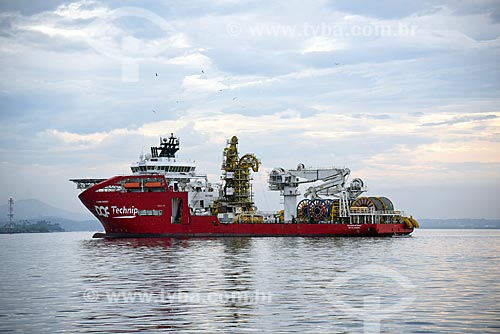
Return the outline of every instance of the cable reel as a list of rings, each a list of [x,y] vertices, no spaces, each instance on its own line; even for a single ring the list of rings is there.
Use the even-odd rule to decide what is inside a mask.
[[[372,208],[377,211],[393,211],[394,207],[392,201],[386,197],[359,197],[352,203],[352,207],[359,207]]]
[[[305,199],[301,201],[300,201],[298,205],[297,206],[297,217],[300,219],[304,220],[309,218],[309,206],[311,201],[309,199]]]
[[[333,219],[334,217],[338,215],[338,200],[325,199],[325,200],[318,199],[312,200],[306,199],[302,199],[297,206],[297,217],[302,220],[307,220],[311,219],[315,221],[324,221]]]

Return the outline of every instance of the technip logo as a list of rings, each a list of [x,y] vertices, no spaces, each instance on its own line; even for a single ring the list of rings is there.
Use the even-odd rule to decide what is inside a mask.
[[[94,206],[95,210],[97,215],[103,217],[109,217],[109,207],[107,206]]]
[[[128,207],[124,206],[120,207],[115,206],[111,206],[112,211],[113,215],[117,215],[117,214],[121,215],[125,214],[126,215],[130,215],[137,216],[139,210],[133,206],[132,207]]]
[[[107,218],[111,216],[111,218],[123,218],[128,219],[135,218],[139,216],[163,216],[163,210],[159,209],[139,209],[134,206],[128,207],[124,205],[122,206],[112,205],[111,207],[107,206],[100,206],[96,205],[94,206],[97,217],[98,216]]]
[[[98,205],[94,206],[97,215],[103,217],[108,218],[111,214],[115,218],[132,218],[136,217],[139,213],[139,210],[133,206],[131,207],[121,206],[123,207],[114,206],[116,205],[111,206],[111,212],[108,206],[96,206]]]

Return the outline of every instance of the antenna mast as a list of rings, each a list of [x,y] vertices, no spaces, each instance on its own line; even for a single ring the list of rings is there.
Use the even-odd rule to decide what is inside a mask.
[[[8,201],[9,205],[9,212],[7,216],[9,217],[9,226],[11,226],[13,225],[14,211],[14,202],[12,197],[10,197]]]

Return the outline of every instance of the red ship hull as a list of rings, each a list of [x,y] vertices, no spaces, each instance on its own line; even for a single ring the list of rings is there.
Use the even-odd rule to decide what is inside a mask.
[[[174,192],[166,186],[160,190],[148,192],[130,192],[125,189],[117,190],[112,187],[125,177],[117,176],[95,185],[82,192],[79,197],[84,205],[91,211],[102,224],[105,230],[104,237],[224,237],[232,237],[253,236],[257,237],[272,236],[308,236],[312,237],[327,236],[349,236],[364,237],[404,235],[408,235],[414,231],[404,223],[368,224],[302,223],[221,223],[216,215],[193,215],[188,205],[188,192]]]

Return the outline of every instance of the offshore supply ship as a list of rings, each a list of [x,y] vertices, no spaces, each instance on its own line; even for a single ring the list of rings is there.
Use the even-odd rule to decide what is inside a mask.
[[[82,202],[103,225],[106,233],[96,233],[94,237],[118,238],[123,237],[204,237],[247,236],[396,236],[409,235],[419,225],[416,220],[395,209],[391,200],[385,197],[365,197],[360,195],[367,190],[362,180],[356,177],[347,185],[347,180],[350,173],[349,168],[310,168],[301,163],[294,169],[274,168],[268,177],[269,190],[280,191],[284,205],[283,210],[276,212],[259,212],[254,205],[251,183],[251,171],[258,172],[261,163],[254,154],[238,155],[238,137],[232,136],[223,152],[222,184],[211,184],[206,175],[197,173],[194,162],[179,161],[175,156],[180,146],[180,140],[172,134],[167,138],[160,138],[160,145],[151,147],[151,154],[141,155],[140,160],[131,166],[132,174],[127,176],[117,176],[106,179],[72,179],[82,191],[79,197]],[[304,199],[298,202],[300,184],[311,184],[304,193]]]

